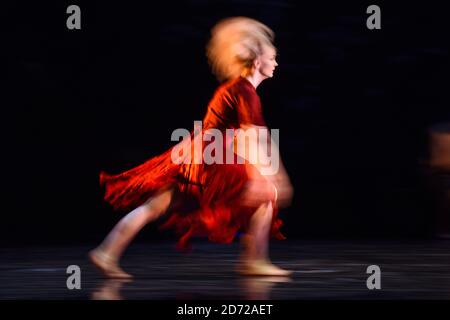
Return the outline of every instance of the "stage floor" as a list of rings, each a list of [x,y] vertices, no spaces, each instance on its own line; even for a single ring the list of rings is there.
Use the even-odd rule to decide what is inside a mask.
[[[0,299],[130,299],[134,300],[155,299],[308,299],[450,299],[450,241],[310,241],[272,241],[271,250],[272,260],[278,265],[295,271],[291,279],[271,277],[241,277],[234,273],[239,251],[239,244],[219,245],[200,241],[194,243],[194,250],[187,255],[176,251],[174,243],[143,244],[135,243],[127,251],[122,261],[123,268],[137,277],[133,281],[105,280],[88,261],[87,253],[93,246],[16,248],[0,249]],[[66,272],[68,265],[79,265],[81,272],[81,289],[68,290],[66,283],[69,276]],[[366,281],[370,274],[366,273],[369,265],[378,265],[381,270],[381,289],[368,290]]]

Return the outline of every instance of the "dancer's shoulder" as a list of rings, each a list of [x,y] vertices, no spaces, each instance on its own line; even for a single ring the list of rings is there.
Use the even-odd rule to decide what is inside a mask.
[[[220,85],[217,90],[218,93],[224,93],[234,95],[255,95],[256,93],[254,88],[250,82],[246,79],[242,77],[239,77],[232,79],[225,82]]]

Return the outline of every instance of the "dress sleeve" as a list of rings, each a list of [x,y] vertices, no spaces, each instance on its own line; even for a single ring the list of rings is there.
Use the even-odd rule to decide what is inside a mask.
[[[249,90],[243,90],[238,94],[237,105],[237,109],[238,121],[239,125],[247,125],[266,126],[263,116],[262,111],[260,100],[256,92]]]

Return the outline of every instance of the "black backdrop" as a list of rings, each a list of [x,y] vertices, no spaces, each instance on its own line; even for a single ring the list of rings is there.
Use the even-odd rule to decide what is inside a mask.
[[[138,164],[171,146],[170,135],[175,128],[193,128],[193,120],[201,120],[207,103],[218,83],[209,71],[204,51],[211,27],[221,18],[238,15],[253,17],[269,25],[276,33],[279,65],[274,78],[265,82],[258,88],[263,104],[265,118],[270,127],[279,129],[282,156],[295,188],[295,198],[291,207],[280,212],[285,222],[284,231],[289,238],[359,238],[426,237],[432,235],[436,208],[434,196],[427,183],[428,127],[436,123],[450,120],[447,94],[449,67],[445,7],[431,2],[413,3],[409,2],[381,3],[382,30],[366,29],[366,9],[371,2],[237,0],[233,1],[169,1],[155,2],[62,1],[28,4],[21,2],[5,4],[2,10],[8,15],[3,54],[7,79],[2,106],[2,179],[4,188],[0,236],[5,246],[42,243],[59,244],[99,241],[121,216],[103,203],[98,181],[99,170],[118,172]],[[66,25],[66,7],[77,3],[81,8],[81,30],[67,30]],[[155,226],[148,226],[140,237],[146,239],[160,239],[168,235],[154,233]]]

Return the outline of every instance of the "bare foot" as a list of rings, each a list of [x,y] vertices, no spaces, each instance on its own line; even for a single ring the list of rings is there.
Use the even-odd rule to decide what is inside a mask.
[[[97,248],[89,252],[89,256],[90,260],[94,265],[98,269],[108,278],[124,279],[132,279],[133,277],[132,275],[127,273],[120,268],[116,260],[111,257],[100,249]]]
[[[243,275],[250,276],[290,276],[292,273],[292,271],[283,269],[274,265],[270,261],[260,260],[254,260],[252,261],[246,261],[242,262],[240,266],[238,267],[237,272]]]

